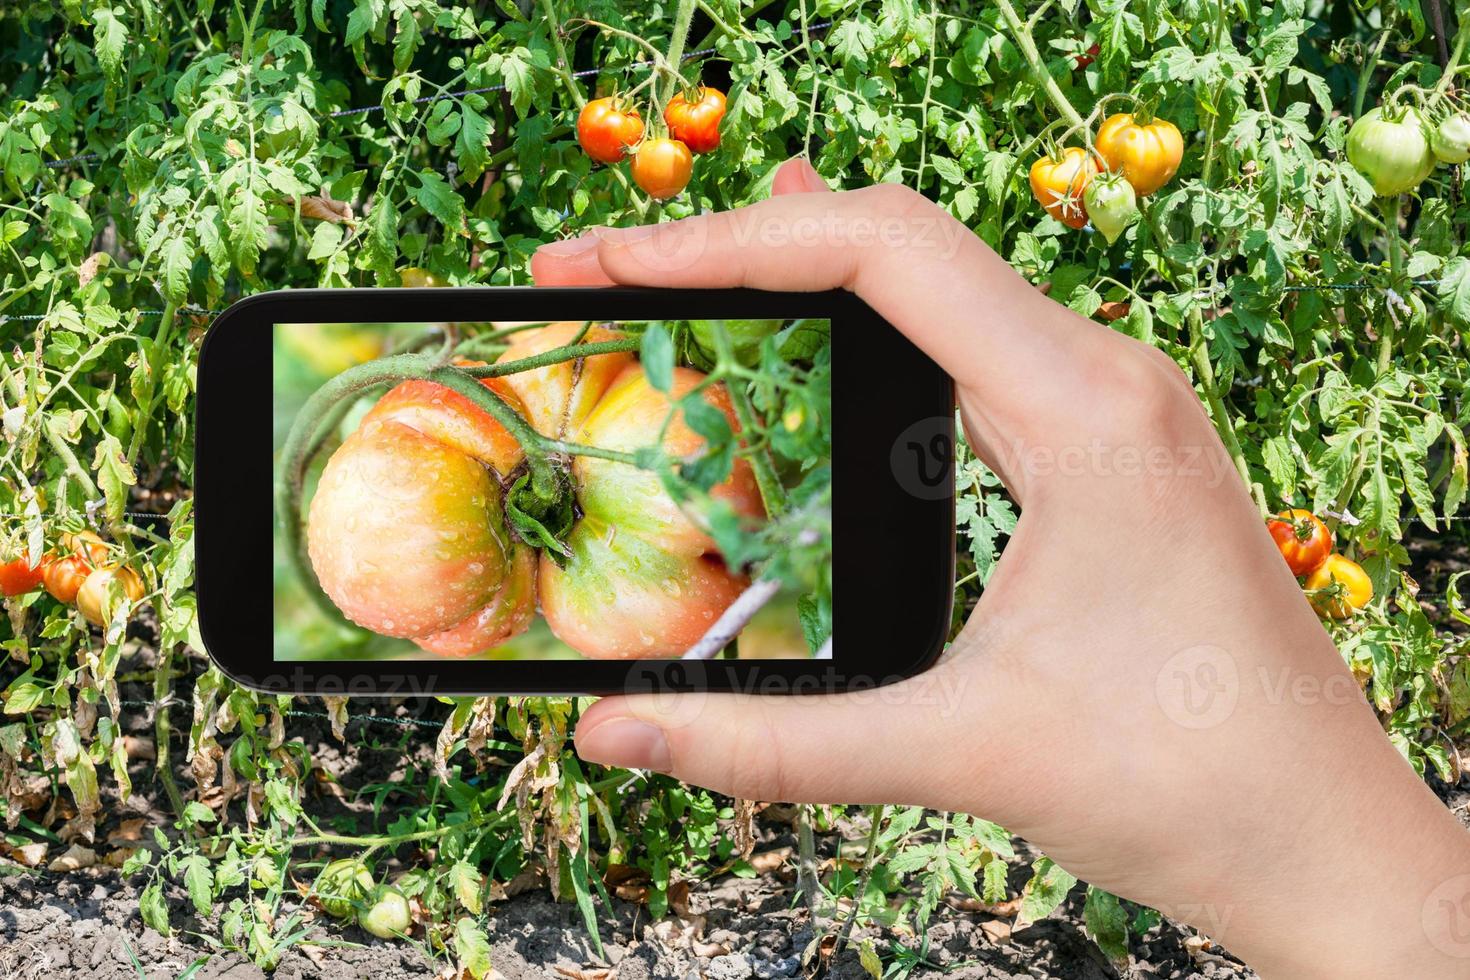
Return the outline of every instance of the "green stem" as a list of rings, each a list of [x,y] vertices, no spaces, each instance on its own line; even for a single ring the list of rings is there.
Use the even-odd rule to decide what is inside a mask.
[[[571,73],[570,63],[561,35],[562,20],[555,8],[554,0],[540,0],[547,22],[549,32],[557,58],[555,69],[579,111],[586,103],[586,99],[576,79]]]
[[[153,350],[147,360],[149,368],[144,396],[140,401],[138,417],[134,421],[133,433],[127,457],[130,464],[135,463],[152,419],[158,385],[158,373],[167,355],[167,347],[177,313],[177,304],[167,303],[153,342]]]
[[[1387,238],[1390,269],[1390,289],[1399,289],[1403,273],[1402,241],[1400,231],[1402,199],[1401,195],[1394,195],[1391,200],[1381,201]],[[1377,360],[1377,373],[1380,378],[1386,374],[1390,367],[1395,337],[1396,314],[1390,309],[1381,324]]]
[[[842,931],[837,940],[834,953],[840,953],[848,941],[862,905],[862,900],[877,862],[877,843],[886,808],[883,804],[867,807],[871,823],[864,852],[864,865],[853,895],[851,908]]]
[[[1081,127],[1085,121],[1066,97],[1048,71],[1032,36],[1030,31],[1018,16],[1010,0],[995,0],[998,9],[1013,39],[1025,58],[1036,82],[1044,91],[1059,113],[1074,127]]]
[[[1470,25],[1462,24],[1456,35],[1455,45],[1449,58],[1443,69],[1443,73],[1433,90],[1436,94],[1443,93],[1447,88],[1458,70],[1459,64],[1463,56],[1467,40],[1470,40]]]
[[[158,663],[155,669],[153,691],[155,707],[155,770],[176,816],[184,812],[184,804],[171,770],[170,751],[170,723],[167,707],[171,692],[173,650],[160,649]]]
[[[479,378],[499,377],[535,369],[570,360],[602,354],[637,351],[642,343],[637,338],[569,345],[555,348],[533,356],[509,362],[472,367],[461,367],[456,369],[472,377]]]
[[[1241,446],[1232,426],[1224,401],[1219,391],[1203,330],[1203,316],[1197,306],[1191,311],[1189,323],[1190,339],[1189,355],[1191,363],[1205,395],[1212,421],[1236,468],[1255,500],[1262,517],[1267,517],[1269,511],[1262,486],[1252,481],[1250,471]]]
[[[671,65],[676,73],[680,73],[681,63],[692,19],[696,6],[695,0],[678,0],[671,35],[670,44],[666,57],[667,62]],[[658,104],[660,108],[665,105],[675,92],[675,79],[667,79],[663,85],[659,87],[659,95]]]
[[[1355,95],[1353,119],[1359,119],[1363,114],[1368,88],[1378,64],[1381,53],[1388,39],[1390,32],[1386,23],[1379,39],[1360,68]]]

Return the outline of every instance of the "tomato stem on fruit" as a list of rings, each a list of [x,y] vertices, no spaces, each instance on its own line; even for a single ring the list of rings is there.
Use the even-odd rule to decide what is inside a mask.
[[[529,357],[504,363],[455,369],[474,378],[500,377],[544,367],[553,364],[603,354],[638,351],[641,343],[637,338],[581,344],[572,344],[557,348]]]
[[[463,369],[454,367],[438,367],[427,374],[427,379],[463,395],[502,425],[522,447],[531,476],[531,486],[538,497],[545,501],[552,501],[559,493],[560,481],[545,453],[544,440],[524,418],[507,404],[493,391]]]

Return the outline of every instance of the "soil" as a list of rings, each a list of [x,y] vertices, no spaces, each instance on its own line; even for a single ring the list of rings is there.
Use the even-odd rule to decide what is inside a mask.
[[[598,907],[602,947],[599,953],[574,903],[554,901],[543,887],[525,891],[495,905],[487,921],[495,970],[505,980],[544,978],[551,980],[766,980],[822,974],[842,980],[866,978],[855,946],[872,938],[888,960],[895,944],[916,950],[914,935],[889,929],[855,930],[850,945],[833,955],[830,941],[818,949],[811,913],[795,898],[794,873],[789,859],[752,878],[725,876],[691,884],[687,914],[651,921],[645,906],[614,899],[614,908]],[[174,932],[168,938],[144,927],[139,914],[140,881],[100,867],[65,874],[23,870],[0,862],[0,980],[63,977],[146,980],[261,980],[269,975],[238,954],[217,949],[218,922],[198,920],[181,887],[167,892]],[[1167,920],[1132,941],[1133,962],[1121,975],[1086,935],[1082,922],[1083,885],[1051,917],[1012,933],[1010,916],[976,910],[956,894],[933,914],[924,951],[911,975],[959,980],[1104,980],[1121,977],[1140,980],[1244,980],[1256,975],[1195,931]],[[317,922],[307,941],[286,951],[273,975],[278,980],[402,980],[444,976],[447,964],[418,943],[381,941],[355,928]],[[344,786],[364,785],[425,764],[433,729],[350,723],[344,744],[333,738],[323,717],[305,712],[291,719],[290,734],[312,748],[313,761]],[[1466,544],[1449,537],[1424,536],[1408,542],[1425,609],[1440,628],[1464,629],[1446,615],[1442,603],[1448,577],[1470,567]],[[133,769],[134,796],[126,803],[107,798],[112,781],[104,782],[103,839],[119,820],[141,817],[168,830],[171,820],[144,758]],[[151,691],[125,683],[121,695],[136,708],[123,717],[123,731],[143,739],[152,736]],[[757,853],[792,849],[791,824],[773,807],[759,818]],[[1429,783],[1460,819],[1470,825],[1470,776],[1451,788],[1430,777]],[[355,808],[346,798],[322,794],[312,815],[325,824]],[[1034,853],[1019,839],[1009,881],[1014,894],[1024,885]],[[142,624],[137,667],[149,666],[151,624]],[[818,838],[819,857],[831,858],[841,839],[834,835]],[[187,725],[187,697],[175,702],[175,728]],[[411,704],[376,708],[403,714],[416,708]],[[180,768],[179,784],[191,784]]]

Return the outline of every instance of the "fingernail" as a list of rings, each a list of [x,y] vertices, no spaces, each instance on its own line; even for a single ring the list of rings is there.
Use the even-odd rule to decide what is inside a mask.
[[[540,253],[557,257],[571,257],[595,248],[599,243],[597,238],[591,235],[582,235],[577,237],[554,241],[540,246],[537,250]]]
[[[576,739],[577,753],[583,760],[603,765],[647,769],[667,773],[671,766],[669,749],[663,731],[655,726],[633,718],[614,718],[595,726],[589,731],[578,731]]]
[[[658,225],[640,225],[629,227],[600,227],[593,230],[592,234],[603,241],[613,245],[620,246],[628,245],[651,236],[659,227]]]

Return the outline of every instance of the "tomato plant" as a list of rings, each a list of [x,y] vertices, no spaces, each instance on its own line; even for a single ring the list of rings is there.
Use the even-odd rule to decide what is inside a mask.
[[[159,790],[171,836],[129,860],[149,928],[179,927],[172,887],[215,907],[197,918],[213,943],[273,965],[310,910],[275,914],[323,863],[374,854],[374,868],[405,868],[390,883],[366,868],[339,914],[349,923],[381,882],[416,903],[415,938],[467,964],[485,911],[479,897],[525,872],[594,910],[614,865],[642,874],[651,912],[662,916],[686,881],[732,866],[730,802],[658,777],[582,767],[566,745],[579,706],[559,698],[427,704],[434,764],[381,792],[391,804],[341,816],[350,828],[313,827],[323,773],[301,742],[305,712],[345,732],[341,755],[352,755],[371,702],[263,698],[210,671],[199,651],[192,581],[194,363],[211,311],[266,288],[528,284],[534,248],[570,233],[728,209],[766,197],[777,163],[804,152],[830,187],[904,183],[936,201],[1054,301],[1169,355],[1188,376],[1261,520],[1283,510],[1318,514],[1340,549],[1306,583],[1388,735],[1416,769],[1454,783],[1470,732],[1470,665],[1453,617],[1464,614],[1462,591],[1428,556],[1464,546],[1467,472],[1465,343],[1470,342],[1470,209],[1452,164],[1464,156],[1465,16],[1443,3],[1444,36],[1416,3],[1173,5],[1130,0],[952,6],[916,2],[622,5],[546,0],[532,6],[431,2],[185,4],[15,0],[0,20],[0,554],[11,560],[58,556],[37,588],[7,596],[0,624],[0,804],[14,836],[35,843],[107,839],[126,793]],[[834,613],[816,561],[790,535],[809,530],[829,549],[819,468],[800,468],[828,446],[830,366],[803,326],[712,331],[695,320],[672,325],[669,364],[717,378],[757,422],[735,435],[723,404],[691,402],[712,462],[673,487],[719,487],[721,460],[769,452],[793,500],[776,533],[715,523],[709,536],[734,568],[782,562],[814,583],[801,620],[820,644]],[[862,924],[900,917],[914,937],[945,895],[972,887],[997,909],[1017,899],[1010,835],[966,818],[895,809],[868,814],[880,832],[866,895],[845,864],[829,879]],[[513,547],[474,578],[479,612],[504,595],[486,629],[517,630],[533,584],[572,635],[586,585],[644,584],[627,568],[638,534],[597,540],[590,511],[575,530],[529,504],[442,498],[410,500],[426,520],[540,526],[575,553],[563,565]],[[996,476],[960,446],[957,610],[975,606],[1015,524],[1016,510]],[[306,392],[414,337],[348,333],[281,334],[275,448]],[[718,153],[652,153],[645,188],[634,148],[675,134],[669,106],[702,87],[726,94]],[[389,416],[433,407],[425,389],[392,384],[325,431],[323,459]],[[106,610],[132,595],[115,578],[98,604],[101,632],[72,608],[94,565],[128,567],[142,579],[141,614],[123,631]],[[539,437],[569,398],[569,374],[551,371],[486,389],[521,400]],[[1148,919],[1089,889],[1087,928],[1115,960]],[[595,400],[577,423],[646,434],[640,412],[670,399],[630,384],[626,416]],[[1111,248],[1078,228],[1115,233],[1101,170],[1121,172],[1135,190],[1136,216]],[[565,483],[635,529],[644,515],[598,496],[619,482],[567,463]],[[1066,873],[1039,860],[1021,903],[1039,916],[1066,896]],[[463,361],[499,363],[516,338],[480,324]],[[459,448],[412,444],[478,488]],[[303,613],[291,622],[324,648],[344,631]],[[446,570],[402,565],[383,572],[422,585]],[[465,565],[496,550],[480,536],[457,543]],[[150,725],[157,763],[138,758],[139,725]],[[821,832],[822,812],[800,807],[796,819]],[[94,534],[79,557],[63,535]]]

